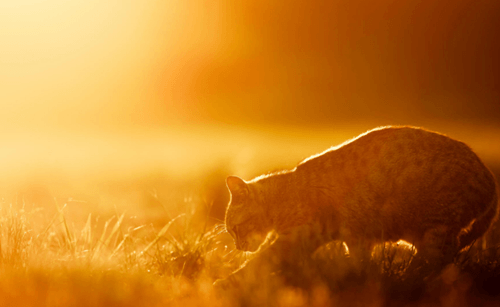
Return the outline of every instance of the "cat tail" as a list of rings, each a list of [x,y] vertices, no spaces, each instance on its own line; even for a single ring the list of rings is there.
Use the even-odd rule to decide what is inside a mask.
[[[486,211],[481,214],[480,216],[473,220],[471,224],[460,232],[458,236],[459,250],[461,250],[467,247],[472,244],[477,240],[482,240],[482,250],[486,249],[487,241],[487,237],[483,236],[498,219],[498,209],[500,205],[498,197],[499,195],[499,187],[496,183],[496,192],[493,199],[488,206]]]

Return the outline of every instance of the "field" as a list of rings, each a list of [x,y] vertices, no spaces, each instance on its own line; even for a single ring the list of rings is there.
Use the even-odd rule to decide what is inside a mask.
[[[223,226],[224,210],[229,197],[224,184],[225,176],[236,174],[246,179],[277,168],[288,168],[309,155],[341,142],[372,127],[368,124],[339,128],[334,132],[327,130],[276,129],[254,133],[250,130],[236,132],[232,129],[208,128],[166,136],[134,136],[94,139],[94,143],[74,141],[69,147],[64,136],[39,142],[53,145],[30,148],[6,142],[15,154],[3,156],[2,202],[0,206],[0,306],[337,306],[401,306],[461,306],[484,305],[497,306],[500,302],[500,250],[500,242],[496,241],[486,251],[476,246],[458,256],[455,263],[433,278],[424,280],[417,276],[402,281],[401,274],[412,258],[412,249],[408,246],[384,245],[375,250],[371,262],[360,265],[352,262],[339,242],[333,242],[319,250],[312,261],[302,261],[297,267],[282,269],[281,273],[270,275],[266,267],[252,275],[243,287],[218,292],[211,286],[215,279],[226,277],[253,255],[237,251]],[[493,127],[465,127],[430,125],[433,129],[445,132],[470,144],[500,179],[500,165],[499,130]],[[492,239],[499,238],[500,230],[494,227]]]
[[[224,180],[232,174],[247,180],[266,173],[295,167],[300,161],[376,127],[387,125],[410,125],[428,128],[467,143],[500,180],[500,39],[500,1],[400,1],[334,0],[198,1],[0,0],[0,306],[359,306],[500,306],[500,222],[494,225],[487,239],[456,256],[455,263],[430,276],[416,272],[404,274],[416,251],[404,242],[377,246],[369,259],[354,261],[340,242],[332,242],[316,251],[312,259],[303,259],[298,252],[290,253],[289,266],[273,266],[263,260],[242,285],[224,290],[213,286],[256,255],[238,251],[223,225],[229,194]]]

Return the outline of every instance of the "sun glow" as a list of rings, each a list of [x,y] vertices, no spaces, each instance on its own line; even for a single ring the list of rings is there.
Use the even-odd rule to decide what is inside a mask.
[[[158,113],[159,104],[157,75],[158,63],[169,57],[178,57],[183,48],[171,43],[178,38],[183,25],[179,13],[183,14],[188,8],[180,2],[171,1],[163,3],[146,1],[140,2],[64,1],[60,0],[40,1],[1,1],[0,3],[0,39],[2,46],[0,50],[0,126],[20,130],[51,128],[70,127],[82,130],[83,126],[130,125],[128,118],[132,113],[133,121],[154,121],[153,114]],[[140,108],[141,113],[133,113]]]
[[[279,234],[270,232],[256,253],[237,251],[229,234],[224,231],[224,215],[229,199],[225,179],[232,174],[248,179],[270,171],[292,170],[301,160],[376,127],[386,125],[415,125],[442,132],[469,144],[500,179],[499,41],[498,37],[500,1],[404,1],[382,0],[295,1],[273,0],[232,1],[148,0],[122,1],[76,0],[0,0],[0,274],[0,306],[183,306],[275,306],[384,305],[423,289],[437,289],[419,302],[434,303],[476,302],[478,290],[489,280],[498,298],[498,265],[491,270],[490,256],[481,258],[477,269],[465,268],[442,287],[434,282],[411,292],[398,276],[416,252],[415,247],[402,241],[374,246],[372,262],[389,271],[360,274],[347,245],[337,240],[318,249],[313,259],[277,273],[272,264],[262,260],[236,295],[220,296],[211,282],[228,276],[250,259],[270,250]],[[491,240],[498,248],[499,226]]]

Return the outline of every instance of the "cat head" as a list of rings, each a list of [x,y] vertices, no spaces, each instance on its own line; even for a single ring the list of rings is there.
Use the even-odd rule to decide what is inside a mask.
[[[254,184],[246,182],[240,178],[235,176],[230,176],[225,180],[231,196],[226,215],[225,222],[228,233],[233,237],[237,249],[244,251],[256,251],[264,241],[268,233],[272,228],[269,216],[267,216],[265,208],[259,196],[260,195],[258,187]]]

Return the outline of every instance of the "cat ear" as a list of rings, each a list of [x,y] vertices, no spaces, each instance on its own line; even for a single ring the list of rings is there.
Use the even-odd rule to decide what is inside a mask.
[[[236,176],[228,176],[226,180],[226,184],[231,194],[239,195],[243,195],[245,196],[248,194],[249,190],[247,185],[246,182],[242,179]]]

